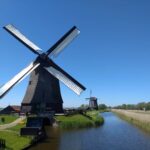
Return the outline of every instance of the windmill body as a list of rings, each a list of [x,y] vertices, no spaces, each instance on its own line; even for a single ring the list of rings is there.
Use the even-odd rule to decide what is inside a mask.
[[[97,98],[95,97],[90,97],[89,101],[89,105],[90,109],[96,109],[97,111],[98,107]]]
[[[60,89],[59,81],[45,70],[44,68],[40,66],[31,73],[26,93],[22,102],[22,104],[21,109],[23,113],[31,112],[32,113],[47,112],[52,111],[56,111],[54,112],[59,113],[63,112],[63,106],[62,108],[63,101],[61,96]]]
[[[98,110],[98,101],[97,103],[98,99],[95,97],[91,96],[92,94],[92,90],[90,90],[90,97],[85,99],[88,100],[89,100],[89,107],[90,109],[94,109]]]
[[[38,113],[42,112],[41,113],[49,111],[62,112],[63,110],[62,106],[63,102],[60,91],[59,81],[61,81],[62,82],[77,94],[80,95],[83,90],[86,88],[82,85],[56,64],[55,64],[49,56],[56,56],[81,32],[74,26],[63,36],[49,49],[45,52],[43,52],[41,48],[40,48],[23,35],[17,28],[12,25],[8,25],[3,28],[7,31],[23,44],[27,47],[34,53],[39,56],[28,66],[20,72],[14,77],[0,88],[0,98],[1,98],[18,83],[22,80],[28,75],[31,74],[28,85],[27,90],[22,103],[22,111],[25,112]]]

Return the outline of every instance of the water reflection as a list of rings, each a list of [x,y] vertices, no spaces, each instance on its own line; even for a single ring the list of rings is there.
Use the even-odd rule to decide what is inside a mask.
[[[60,130],[58,128],[46,127],[47,134],[48,138],[44,141],[43,141],[40,143],[31,148],[31,150],[51,150],[49,149],[54,150],[59,150],[60,140],[61,135],[60,134]]]

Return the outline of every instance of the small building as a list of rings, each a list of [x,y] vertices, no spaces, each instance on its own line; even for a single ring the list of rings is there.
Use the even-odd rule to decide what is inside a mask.
[[[10,105],[6,107],[0,111],[0,114],[17,114],[15,113],[19,114],[20,112],[21,107],[16,105]]]

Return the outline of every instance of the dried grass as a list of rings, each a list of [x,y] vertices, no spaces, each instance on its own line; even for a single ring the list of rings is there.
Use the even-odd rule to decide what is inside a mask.
[[[112,112],[114,112],[121,118],[137,126],[138,127],[139,127],[144,130],[150,133],[150,113],[148,112],[133,110],[123,110],[113,109]]]
[[[112,111],[126,116],[137,120],[143,122],[150,123],[150,112],[147,112],[135,110],[127,110],[113,109]]]

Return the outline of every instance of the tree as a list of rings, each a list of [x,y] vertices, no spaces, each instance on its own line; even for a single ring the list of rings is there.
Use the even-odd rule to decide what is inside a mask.
[[[80,108],[85,109],[87,109],[89,106],[90,105],[82,104],[80,107]]]
[[[138,110],[142,110],[146,108],[146,103],[144,102],[139,103],[137,104],[137,108]]]
[[[104,104],[99,104],[98,108],[102,110],[108,109],[106,108],[108,107]]]
[[[145,103],[147,102],[140,102],[140,103],[133,105],[135,104],[124,104],[117,106],[113,107],[116,109],[121,109],[134,110],[150,110],[150,102]]]

